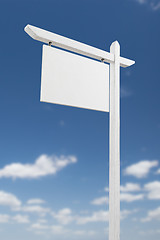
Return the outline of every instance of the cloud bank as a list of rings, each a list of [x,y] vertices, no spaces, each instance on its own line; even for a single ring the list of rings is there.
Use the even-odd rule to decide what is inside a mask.
[[[137,178],[142,178],[146,177],[149,173],[151,169],[152,168],[158,166],[158,161],[156,160],[152,161],[146,160],[142,161],[141,161],[137,163],[127,167],[124,171],[125,176],[126,175],[130,175],[133,176]]]
[[[4,206],[8,206],[12,208],[16,207],[20,207],[21,205],[21,201],[14,195],[13,194],[2,191],[0,191],[0,205]]]
[[[0,178],[10,178],[14,179],[18,178],[25,179],[25,178],[30,179],[34,179],[42,177],[48,175],[55,175],[56,173],[64,168],[69,165],[77,162],[77,158],[74,156],[59,156],[61,157],[53,156],[49,156],[44,154],[44,155],[39,156],[33,164],[11,163],[13,164],[6,165],[4,168],[0,169]]]

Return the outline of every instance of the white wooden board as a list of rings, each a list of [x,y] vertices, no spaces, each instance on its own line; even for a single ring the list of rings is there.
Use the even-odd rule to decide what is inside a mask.
[[[45,30],[28,24],[25,28],[26,33],[34,39],[48,44],[50,43],[51,45],[65,49],[77,53],[96,59],[100,60],[103,59],[104,61],[105,62],[110,63],[114,62],[114,54],[105,51],[88,45],[62,36]],[[121,57],[119,55],[120,62],[120,66],[123,67],[127,67],[132,65],[136,62],[135,61]]]
[[[42,67],[41,90],[41,101],[64,105],[95,110],[109,112],[109,65],[84,57],[58,49],[49,46],[43,45]]]

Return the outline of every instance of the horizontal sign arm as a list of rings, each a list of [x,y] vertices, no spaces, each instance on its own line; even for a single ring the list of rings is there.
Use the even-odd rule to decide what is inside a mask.
[[[128,67],[135,64],[135,61],[122,57],[120,57],[120,66],[126,68],[124,67]]]
[[[47,43],[51,45],[65,49],[76,53],[89,57],[99,60],[103,60],[105,62],[110,63],[114,62],[114,54],[110,53],[105,51],[88,45],[62,36],[39,28],[31,25],[27,25],[24,30],[25,30],[26,33],[34,39],[42,42]],[[133,65],[135,62],[131,60],[124,58],[120,57],[120,66],[123,67],[127,67]]]

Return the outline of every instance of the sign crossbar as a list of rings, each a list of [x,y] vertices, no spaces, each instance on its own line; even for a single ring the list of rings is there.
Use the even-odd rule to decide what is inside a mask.
[[[25,30],[26,33],[35,40],[37,40],[51,45],[65,49],[82,55],[93,58],[98,60],[102,60],[107,63],[111,63],[114,62],[114,54],[88,45],[59,35],[42,29],[31,25],[27,25],[24,30]],[[136,62],[135,61],[122,57],[120,57],[120,66],[123,67],[128,67],[134,64]]]

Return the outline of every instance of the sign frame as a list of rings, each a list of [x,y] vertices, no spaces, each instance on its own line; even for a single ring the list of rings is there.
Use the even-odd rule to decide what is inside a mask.
[[[136,63],[134,61],[120,56],[120,46],[118,41],[113,42],[110,47],[110,52],[107,52],[94,47],[88,45],[59,35],[39,28],[31,25],[27,25],[24,30],[30,36],[34,39],[51,45],[83,55],[98,60],[105,62],[110,64],[110,95],[109,100],[110,104],[109,109],[109,146],[109,240],[120,240],[120,67],[129,67]]]

